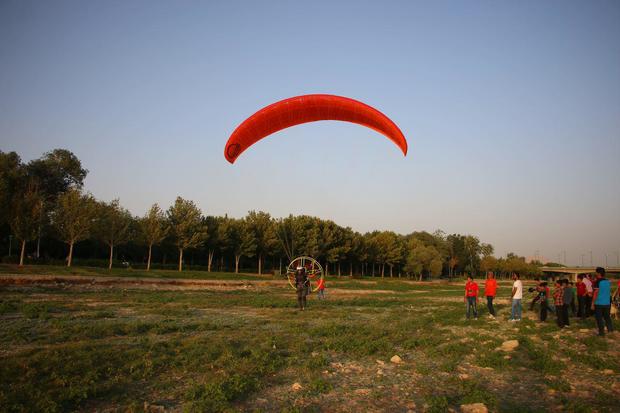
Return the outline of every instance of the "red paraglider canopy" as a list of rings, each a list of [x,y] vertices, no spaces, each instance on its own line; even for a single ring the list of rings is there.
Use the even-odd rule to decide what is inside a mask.
[[[270,105],[260,110],[240,124],[229,138],[225,148],[225,158],[233,164],[240,154],[255,143],[263,138],[283,129],[304,123],[325,120],[347,121],[368,127],[384,135],[395,143],[406,156],[408,147],[405,137],[395,123],[382,113],[368,105],[350,98],[321,94],[314,94],[289,98]]]

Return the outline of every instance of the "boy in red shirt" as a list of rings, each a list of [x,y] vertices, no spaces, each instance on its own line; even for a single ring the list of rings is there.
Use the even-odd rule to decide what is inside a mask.
[[[465,286],[465,295],[464,299],[467,304],[467,313],[466,315],[468,320],[470,317],[470,312],[473,308],[474,319],[477,319],[477,308],[476,303],[477,305],[478,295],[479,289],[477,283],[473,282],[473,277],[469,274],[468,280]]]
[[[487,305],[489,312],[489,318],[495,319],[495,311],[493,305],[493,301],[496,295],[497,286],[497,282],[492,271],[487,273],[487,278],[485,282],[485,295],[487,299]]]
[[[323,278],[320,278],[318,282],[318,299],[323,300],[325,299],[325,282]]]
[[[583,321],[586,315],[586,298],[587,292],[586,285],[583,281],[584,277],[582,273],[577,276],[577,285],[576,283],[577,295],[578,309],[577,314]]]

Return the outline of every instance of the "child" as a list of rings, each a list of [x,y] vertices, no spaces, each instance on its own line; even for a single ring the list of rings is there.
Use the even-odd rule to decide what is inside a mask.
[[[465,296],[464,298],[467,304],[467,313],[466,315],[468,320],[470,317],[470,312],[473,307],[473,311],[474,319],[477,319],[477,306],[476,308],[478,293],[479,289],[477,283],[473,282],[473,278],[470,274],[467,278],[468,280],[465,286]]]
[[[549,290],[547,282],[541,282],[537,289],[539,294],[540,308],[540,321],[545,323],[547,316],[549,307],[548,302],[549,294]]]
[[[562,328],[565,326],[564,319],[564,297],[563,284],[562,280],[557,280],[555,283],[554,298],[554,302],[555,306],[557,323],[560,328]]]
[[[325,282],[323,278],[320,278],[318,282],[318,299],[323,300],[325,299]]]
[[[570,288],[568,279],[562,279],[563,291],[563,302],[564,300],[563,314],[564,322],[565,326],[569,326],[569,309],[574,303],[573,298],[574,300],[574,291]]]
[[[568,289],[570,290],[571,298],[570,306],[571,312],[573,317],[577,315],[576,301],[576,297],[574,283],[570,280],[569,283]]]

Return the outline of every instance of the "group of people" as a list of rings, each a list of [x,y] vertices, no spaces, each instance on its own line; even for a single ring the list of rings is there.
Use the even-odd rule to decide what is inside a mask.
[[[567,279],[555,280],[555,288],[552,295],[548,282],[537,279],[537,285],[528,290],[536,294],[529,306],[531,311],[538,302],[540,307],[539,318],[541,322],[546,321],[548,312],[555,313],[558,326],[562,329],[570,324],[569,310],[572,315],[584,319],[594,314],[600,336],[605,336],[605,329],[609,332],[613,332],[613,324],[611,318],[611,304],[620,302],[620,280],[612,297],[610,281],[605,276],[605,269],[599,266],[596,270],[596,278],[592,279],[591,274],[578,276],[576,287]],[[522,316],[523,285],[517,272],[512,274],[513,284],[511,292],[511,315],[509,321],[513,322],[520,321]],[[469,320],[472,314],[476,320],[478,315],[477,306],[479,294],[479,288],[472,276],[468,276],[465,286],[466,316]],[[489,271],[484,286],[484,295],[487,301],[488,317],[495,320],[496,314],[493,303],[497,293],[497,282],[493,273]]]

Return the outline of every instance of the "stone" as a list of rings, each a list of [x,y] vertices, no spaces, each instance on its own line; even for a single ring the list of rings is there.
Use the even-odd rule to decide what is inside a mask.
[[[401,356],[395,355],[391,357],[390,361],[393,363],[398,364],[402,362]]]
[[[370,389],[366,388],[355,389],[354,393],[358,395],[369,395],[371,391]]]
[[[385,374],[384,373],[382,369],[378,369],[376,374],[381,376]]]
[[[579,329],[579,332],[583,333],[587,333],[591,331],[588,329]]]
[[[488,410],[484,403],[474,403],[472,404],[464,404],[460,406],[460,409],[462,413],[488,413]]]
[[[614,373],[614,371],[610,369],[606,369],[601,372],[605,375],[613,375]]]
[[[465,380],[469,379],[469,375],[464,373],[458,375],[459,379],[464,380]]]
[[[297,382],[295,382],[291,387],[292,390],[296,392],[301,390],[302,388],[301,384]]]
[[[503,358],[507,360],[510,360],[511,358],[511,356],[509,355],[505,355]]]
[[[503,342],[500,348],[500,350],[507,352],[509,352],[515,350],[519,345],[519,341],[517,340],[508,340],[504,342]]]
[[[384,361],[377,359],[376,362],[378,364],[381,366],[382,366],[386,363]]]

